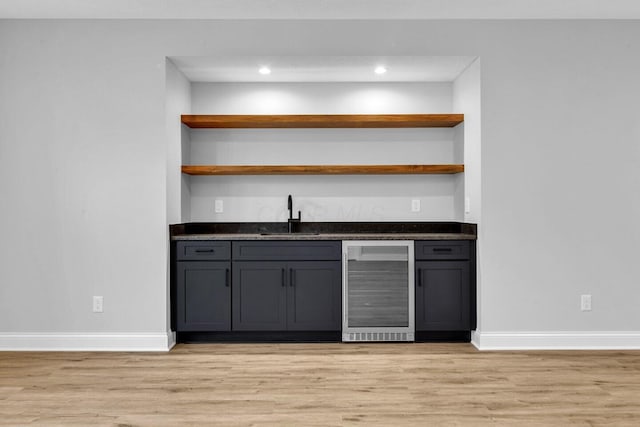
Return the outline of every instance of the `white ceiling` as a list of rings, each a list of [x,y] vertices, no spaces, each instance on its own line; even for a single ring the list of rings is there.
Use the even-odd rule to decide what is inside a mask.
[[[103,19],[640,19],[640,1],[636,0],[0,0],[0,18]]]
[[[275,57],[241,56],[219,57],[170,57],[171,61],[183,72],[190,81],[199,82],[449,82],[455,80],[460,74],[475,58],[468,56],[447,56],[437,57],[415,56],[392,56],[382,57],[360,56],[283,56]],[[387,67],[387,72],[382,75],[374,74],[374,68],[379,65]],[[261,75],[257,70],[262,66],[268,66],[272,72],[268,75]]]

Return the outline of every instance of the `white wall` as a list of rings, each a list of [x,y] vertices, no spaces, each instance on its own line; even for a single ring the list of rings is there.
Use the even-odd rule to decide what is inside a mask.
[[[465,195],[469,200],[469,211],[462,210],[464,214],[464,222],[481,223],[482,202],[481,191],[482,176],[481,159],[481,88],[480,59],[476,59],[468,66],[454,82],[453,87],[453,111],[465,113],[465,119],[463,125],[456,128],[458,134],[456,140],[457,160],[465,164],[464,183]]]
[[[633,53],[639,46],[640,25],[636,22],[594,23],[545,23],[522,25],[518,34],[502,39],[497,48],[482,56],[482,313],[482,332],[489,332],[483,346],[511,346],[556,343],[554,332],[587,331],[595,336],[593,340],[577,334],[564,342],[592,347],[600,340],[597,332],[624,331],[634,333],[620,340],[639,347],[640,313],[637,309],[640,298],[640,265],[637,261],[640,238],[640,225],[636,222],[640,201],[640,161],[638,138],[640,80],[636,77],[640,67],[640,58]],[[580,294],[593,294],[593,312],[580,312]],[[540,331],[548,334],[548,342],[534,335]]]
[[[406,114],[451,112],[452,104],[452,84],[447,82],[439,83],[389,83],[379,82],[371,83],[334,82],[330,83],[192,83],[192,114]]]
[[[183,159],[188,159],[189,141],[189,136],[188,132],[181,123],[180,118],[181,114],[190,114],[191,108],[191,88],[189,80],[184,75],[171,61],[166,59],[166,83],[165,118],[167,133],[166,141],[167,145],[167,222],[172,223],[184,222],[183,218],[189,211],[188,203],[183,203],[182,194],[188,191],[188,180],[181,172],[180,168],[183,163]],[[184,138],[185,144],[180,143]]]
[[[88,348],[96,340],[111,348],[151,340],[149,347],[161,347],[156,338],[166,334],[166,191],[165,57],[177,55],[470,55],[481,57],[482,109],[482,253],[480,269],[482,282],[481,347],[530,346],[640,346],[640,263],[636,262],[640,238],[640,143],[640,110],[636,107],[640,92],[640,24],[636,21],[455,21],[303,21],[0,21],[0,194],[4,205],[0,230],[0,347],[72,346]],[[579,294],[593,294],[593,312],[579,312]],[[91,314],[91,295],[105,296],[105,313]]]
[[[142,53],[145,43],[130,30],[122,35],[111,25],[72,24],[4,21],[0,25],[0,115],[3,119],[0,134],[0,192],[4,206],[0,228],[0,332],[9,334],[0,341],[0,347],[77,347],[79,340],[97,348],[103,346],[134,348],[151,343],[167,346],[166,279],[166,176],[167,154],[164,120],[165,62],[159,57],[152,59]],[[104,313],[92,314],[93,295],[104,296]],[[91,337],[112,334],[96,343]]]
[[[456,176],[386,176],[342,176],[272,176],[190,177],[191,221],[285,221],[288,215],[286,200],[288,194],[294,195],[294,210],[301,210],[303,221],[395,221],[454,220],[457,215],[454,211]],[[204,130],[198,129],[190,131],[191,164],[253,165],[276,164],[443,164],[454,163],[453,129],[298,129]],[[192,111],[197,114],[356,114],[451,113],[452,83],[283,83],[211,84],[197,83],[192,85]],[[225,206],[224,213],[214,213],[214,199],[221,199]],[[411,199],[421,199],[421,212],[411,212]]]

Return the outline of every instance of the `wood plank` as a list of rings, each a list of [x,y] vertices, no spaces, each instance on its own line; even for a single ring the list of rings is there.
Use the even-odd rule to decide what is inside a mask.
[[[458,164],[446,164],[444,165],[232,165],[182,165],[182,172],[191,175],[314,175],[337,174],[349,175],[358,174],[452,174],[464,172],[464,165]]]
[[[389,114],[375,115],[370,115],[181,115],[182,123],[192,128],[398,128],[421,127],[427,128],[436,127],[453,127],[463,122],[464,114]]]
[[[37,425],[125,425],[148,426],[208,425],[232,426],[425,426],[429,425],[510,426],[637,426],[640,422],[640,351],[550,351],[478,352],[471,344],[379,343],[238,344],[180,344],[168,353],[82,352],[0,352],[1,413],[0,425],[14,426]]]

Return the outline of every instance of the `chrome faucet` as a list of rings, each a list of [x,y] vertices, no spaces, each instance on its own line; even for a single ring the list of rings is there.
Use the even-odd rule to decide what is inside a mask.
[[[292,197],[290,194],[288,197],[288,209],[289,213],[288,224],[288,233],[292,233],[295,231],[294,228],[294,224],[302,222],[301,221],[301,211],[298,211],[298,217],[296,218],[293,217],[293,206]]]

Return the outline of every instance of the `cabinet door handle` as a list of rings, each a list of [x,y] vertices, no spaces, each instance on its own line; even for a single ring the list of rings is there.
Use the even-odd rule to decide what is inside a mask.
[[[294,279],[295,277],[293,269],[291,267],[290,272],[290,287],[294,287],[295,283],[294,284]]]
[[[195,252],[198,253],[212,253],[216,251],[213,249],[196,249]]]
[[[283,287],[287,286],[285,284],[285,268],[282,268],[281,271],[281,277],[282,283],[282,287]]]
[[[422,273],[421,268],[418,268],[417,271],[417,286],[421,287],[422,285]]]
[[[434,250],[432,251],[437,252],[452,252],[452,248],[448,247],[436,247],[432,249]]]
[[[228,287],[230,286],[230,272],[229,268],[226,268],[225,271],[225,286]]]

